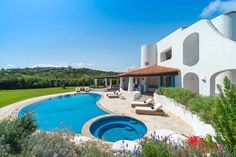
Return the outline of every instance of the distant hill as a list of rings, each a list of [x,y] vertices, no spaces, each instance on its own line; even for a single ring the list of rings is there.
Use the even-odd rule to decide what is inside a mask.
[[[41,88],[50,87],[67,86],[88,85],[93,84],[93,78],[95,77],[108,76],[115,75],[119,74],[117,72],[107,71],[95,70],[87,68],[82,68],[62,67],[58,68],[54,67],[37,67],[35,68],[13,69],[4,69],[0,70],[0,89],[12,89],[33,88]]]

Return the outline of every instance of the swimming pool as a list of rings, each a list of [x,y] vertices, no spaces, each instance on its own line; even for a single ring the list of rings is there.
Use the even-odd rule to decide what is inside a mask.
[[[81,134],[82,128],[85,123],[89,120],[95,117],[102,115],[107,114],[107,113],[99,108],[96,104],[96,103],[101,97],[101,95],[97,94],[90,93],[88,94],[80,94],[68,95],[51,98],[45,100],[39,101],[22,108],[18,114],[19,117],[26,113],[31,112],[35,113],[35,117],[39,125],[39,129],[49,131],[54,131],[59,129],[66,128],[76,133]]]
[[[146,134],[147,130],[146,126],[140,121],[136,119],[130,117],[124,116],[109,116],[96,120],[90,127],[90,132],[96,137],[103,140],[111,142],[115,142],[121,140],[136,140],[142,137]]]

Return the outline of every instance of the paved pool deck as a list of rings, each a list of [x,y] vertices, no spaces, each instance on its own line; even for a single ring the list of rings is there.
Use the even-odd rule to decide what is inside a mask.
[[[188,135],[192,135],[194,133],[191,127],[177,117],[172,113],[167,112],[164,107],[162,108],[164,111],[168,116],[159,116],[143,115],[139,115],[135,113],[135,109],[131,107],[130,102],[132,101],[131,100],[116,98],[111,99],[106,96],[107,92],[91,92],[93,93],[97,93],[102,95],[103,97],[97,104],[98,106],[107,112],[112,114],[116,114],[129,116],[137,119],[143,122],[144,122],[148,129],[148,134],[152,133],[154,130],[159,129],[169,129],[174,131],[177,133]],[[66,93],[56,94],[44,96],[29,99],[14,103],[10,105],[0,108],[0,119],[9,118],[16,118],[18,113],[20,109],[32,103],[45,99],[53,97],[65,95],[70,94],[75,94],[75,92],[70,92]],[[143,100],[150,97],[152,96],[142,96],[139,100]],[[82,134],[85,135],[89,136],[90,134],[86,131],[82,131]],[[89,122],[85,124],[89,126]]]
[[[103,99],[99,102],[99,105],[109,111],[110,113],[124,115],[132,117],[144,122],[148,129],[148,134],[152,133],[155,131],[153,130],[162,129],[168,129],[172,130],[177,133],[188,135],[190,135],[194,134],[194,133],[191,127],[172,113],[166,111],[164,107],[162,107],[163,111],[169,116],[162,116],[144,115],[140,115],[135,113],[135,109],[131,107],[131,100],[116,98],[111,99],[106,96],[107,92],[100,92],[101,95],[103,95]],[[140,99],[136,100],[138,101],[142,101],[145,99],[150,98],[154,98],[151,96],[142,95]]]

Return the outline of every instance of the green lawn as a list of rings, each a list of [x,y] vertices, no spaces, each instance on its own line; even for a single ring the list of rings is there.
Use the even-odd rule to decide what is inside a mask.
[[[67,87],[66,89],[60,88],[49,88],[31,89],[27,89],[9,90],[0,90],[0,108],[6,106],[15,102],[31,98],[40,96],[53,94],[67,92],[74,91],[75,87]]]

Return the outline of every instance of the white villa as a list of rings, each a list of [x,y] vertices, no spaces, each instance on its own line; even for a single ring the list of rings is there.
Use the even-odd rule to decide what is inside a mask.
[[[236,82],[236,11],[231,12],[219,16],[211,20],[201,20],[190,26],[181,28],[156,43],[141,46],[141,65],[140,69],[132,70],[119,75],[120,79],[120,88],[130,91],[138,90],[142,92],[152,92],[157,88],[164,86],[182,87],[203,95],[217,95],[216,84],[222,84],[223,77],[227,76],[234,82]]]

